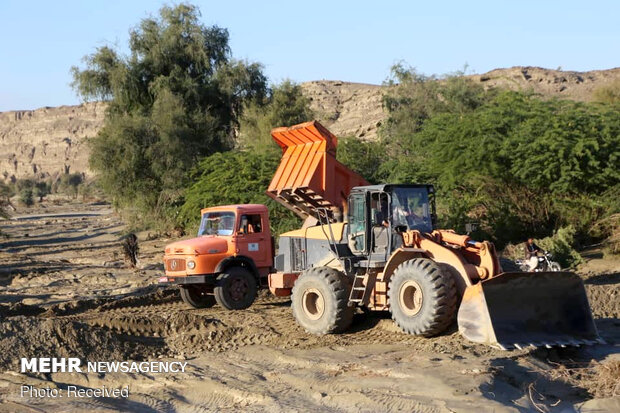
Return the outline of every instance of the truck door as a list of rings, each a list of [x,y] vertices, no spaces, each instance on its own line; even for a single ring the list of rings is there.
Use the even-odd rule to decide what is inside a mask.
[[[239,254],[252,258],[257,267],[269,267],[272,263],[272,257],[270,233],[267,227],[268,222],[260,213],[255,214],[243,214],[240,218],[236,241],[239,250]]]

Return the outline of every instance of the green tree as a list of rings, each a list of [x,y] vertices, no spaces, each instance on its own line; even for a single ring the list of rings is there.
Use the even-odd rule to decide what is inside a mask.
[[[63,192],[67,193],[75,198],[77,198],[80,186],[83,182],[84,178],[81,173],[73,173],[69,174],[65,174],[60,177],[59,189]]]
[[[47,184],[49,183],[42,181],[38,181],[40,182],[36,182],[34,186],[33,191],[34,196],[38,198],[40,203],[41,201],[42,203],[44,197],[51,192],[51,187]]]
[[[461,230],[467,220],[479,221],[486,237],[491,236],[500,246],[510,241],[520,241],[529,235],[543,237],[560,227],[572,225],[578,233],[577,239],[587,233],[592,223],[610,213],[609,207],[599,201],[605,192],[618,185],[620,174],[616,166],[620,157],[620,114],[610,106],[555,100],[542,100],[527,94],[506,91],[497,94],[487,102],[466,113],[444,112],[429,117],[418,132],[404,136],[401,142],[414,156],[399,155],[388,180],[392,181],[408,172],[413,180],[433,182],[439,189],[439,204],[444,223]]]
[[[200,209],[207,207],[221,205],[255,203],[268,205],[270,213],[271,230],[276,235],[288,230],[296,228],[300,225],[300,221],[294,214],[271,199],[265,193],[281,159],[278,154],[266,153],[259,153],[252,151],[230,151],[223,153],[218,153],[204,159],[194,170],[192,176],[194,183],[187,190],[184,203],[180,210],[178,217],[179,224],[184,227],[197,227],[200,219]]]
[[[388,172],[380,166],[386,161],[386,154],[384,142],[378,141],[365,141],[355,137],[339,138],[337,150],[337,159],[342,163],[350,168],[364,177],[371,183],[377,184],[385,181]]]
[[[188,184],[187,173],[202,157],[230,148],[237,130],[239,113],[247,101],[264,99],[267,92],[266,79],[259,64],[232,60],[227,30],[216,26],[206,26],[200,23],[198,8],[188,4],[180,4],[173,7],[164,6],[157,17],[144,19],[130,32],[129,55],[125,57],[109,46],[100,47],[91,55],[84,58],[85,68],[73,67],[73,86],[82,99],[107,99],[109,106],[104,126],[92,142],[90,165],[99,175],[99,184],[118,206],[138,208],[145,215],[164,217],[182,200],[183,188]]]
[[[270,132],[273,128],[293,125],[309,121],[314,118],[314,114],[310,108],[310,100],[303,95],[300,85],[287,80],[273,87],[263,100],[255,99],[249,102],[246,106],[241,119],[241,125],[239,139],[239,146],[244,149],[261,152],[277,153],[280,149],[271,138]]]
[[[10,186],[0,181],[0,218],[7,218],[8,214],[7,210],[11,205],[10,199],[13,194],[13,192]]]

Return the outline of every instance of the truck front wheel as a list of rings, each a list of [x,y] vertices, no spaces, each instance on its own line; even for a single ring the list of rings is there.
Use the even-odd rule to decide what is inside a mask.
[[[247,308],[251,306],[255,299],[257,294],[257,285],[255,277],[247,270],[241,267],[231,267],[226,269],[223,273],[218,276],[216,286],[214,290],[215,299],[219,305],[229,310],[239,310]]]
[[[194,308],[208,308],[214,306],[216,302],[214,296],[207,293],[207,288],[199,286],[180,286],[180,294],[183,301],[190,306]]]

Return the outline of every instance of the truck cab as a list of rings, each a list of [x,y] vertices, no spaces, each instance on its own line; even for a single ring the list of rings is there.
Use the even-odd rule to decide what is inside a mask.
[[[272,271],[274,250],[269,221],[268,210],[265,205],[251,204],[212,207],[201,210],[201,221],[197,237],[176,242],[166,245],[164,259],[165,275],[159,278],[159,284],[175,284],[179,286],[183,301],[195,308],[206,308],[218,303],[223,307],[232,310],[248,308],[253,302],[259,286],[266,285],[268,274]]]

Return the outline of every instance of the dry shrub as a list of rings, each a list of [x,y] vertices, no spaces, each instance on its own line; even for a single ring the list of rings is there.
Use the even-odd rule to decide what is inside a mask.
[[[593,370],[592,385],[589,390],[597,397],[606,398],[611,397],[620,396],[620,360],[614,360],[603,363],[596,363]]]
[[[571,384],[582,388],[586,390],[595,398],[607,398],[620,396],[620,360],[611,360],[601,363],[593,361],[584,366],[580,363],[575,363],[569,366],[555,363],[557,367],[548,371],[549,376],[554,380],[558,379]]]

